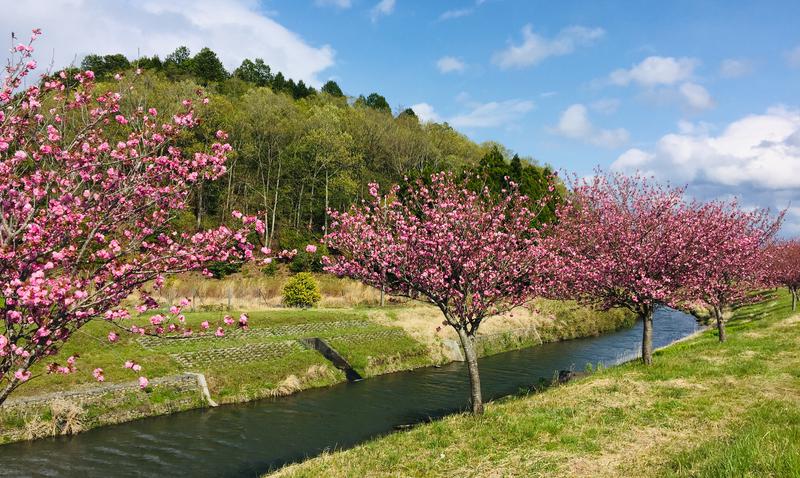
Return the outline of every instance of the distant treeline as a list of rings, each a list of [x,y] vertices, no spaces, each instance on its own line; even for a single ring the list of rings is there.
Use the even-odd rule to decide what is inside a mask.
[[[92,70],[100,81],[111,82],[116,73],[129,74],[136,67],[142,70],[131,98],[131,107],[154,107],[167,115],[180,105],[180,99],[193,97],[198,88],[204,88],[212,100],[202,112],[203,123],[182,146],[188,152],[209,144],[218,128],[227,132],[234,151],[230,156],[228,174],[218,181],[199,184],[193,194],[194,210],[184,218],[185,229],[213,226],[229,219],[232,209],[248,213],[262,211],[268,227],[265,239],[274,247],[295,247],[321,235],[327,224],[326,208],[345,208],[364,197],[371,181],[386,186],[408,178],[424,177],[436,171],[451,170],[461,174],[477,173],[483,178],[476,186],[487,184],[498,195],[510,180],[517,182],[524,193],[536,199],[546,193],[551,169],[530,158],[520,158],[494,142],[477,144],[445,123],[422,123],[410,108],[394,114],[387,100],[377,92],[355,98],[346,96],[336,82],[328,81],[318,90],[300,80],[296,82],[273,70],[261,59],[246,60],[230,74],[215,53],[206,47],[192,56],[188,48],[180,47],[162,60],[157,56],[131,60],[120,54],[85,56],[80,68]],[[549,211],[542,220],[553,219]]]

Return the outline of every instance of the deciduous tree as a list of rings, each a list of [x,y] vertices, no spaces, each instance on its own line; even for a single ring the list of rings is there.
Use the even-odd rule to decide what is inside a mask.
[[[706,253],[700,246],[704,228],[701,217],[692,211],[695,206],[684,201],[682,188],[663,186],[648,178],[597,171],[590,179],[572,179],[571,192],[557,210],[558,223],[550,232],[547,245],[558,254],[559,262],[558,272],[561,276],[562,294],[607,308],[617,306],[629,308],[643,320],[642,359],[646,365],[652,362],[653,311],[658,305],[676,306],[693,298],[690,285],[694,284],[694,275],[703,273],[700,266]]]
[[[792,297],[792,311],[797,311],[798,296],[800,289],[800,239],[791,239],[793,240],[782,241],[771,248],[770,253],[771,260],[769,265],[771,278],[774,283],[782,285],[788,288]]]
[[[17,61],[11,65],[0,89],[0,333],[0,404],[22,383],[32,378],[31,367],[53,355],[83,326],[93,320],[107,320],[136,333],[192,332],[184,329],[178,307],[168,317],[158,313],[149,319],[153,327],[143,328],[124,324],[130,312],[120,306],[121,301],[152,283],[155,288],[162,286],[165,274],[202,269],[211,261],[245,261],[253,258],[255,246],[247,240],[252,231],[263,231],[263,224],[255,218],[233,213],[243,223],[239,230],[222,227],[193,234],[177,233],[171,225],[176,215],[186,208],[191,185],[202,179],[213,180],[223,175],[229,147],[224,131],[217,131],[217,141],[205,150],[186,156],[175,141],[198,124],[195,107],[208,101],[202,96],[184,100],[182,110],[165,118],[154,108],[122,101],[136,83],[121,79],[116,91],[97,91],[91,70],[68,75],[63,72],[21,91],[22,82],[36,66],[31,43],[16,45]],[[70,374],[76,363],[72,356],[64,364],[50,363],[45,371]],[[145,293],[140,312],[158,305]]]
[[[326,270],[341,276],[352,277],[393,294],[428,300],[441,310],[445,323],[457,331],[467,361],[471,385],[472,412],[477,414],[483,411],[479,372],[473,339],[482,321],[489,316],[502,313],[522,304],[545,287],[545,279],[537,273],[545,269],[546,251],[539,243],[539,232],[535,226],[537,211],[528,208],[528,201],[512,187],[503,198],[497,198],[487,190],[476,192],[469,190],[464,183],[455,181],[450,173],[432,175],[428,184],[420,180],[408,185],[400,200],[397,185],[381,196],[377,184],[370,184],[370,199],[346,212],[332,212],[331,232],[325,236],[324,243],[340,254],[327,262]]]

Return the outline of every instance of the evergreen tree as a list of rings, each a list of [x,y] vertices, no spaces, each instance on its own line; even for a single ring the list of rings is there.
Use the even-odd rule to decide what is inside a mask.
[[[269,86],[273,80],[273,76],[270,67],[260,58],[256,58],[254,62],[246,58],[239,67],[234,71],[233,76],[242,80],[256,85],[260,87]]]
[[[197,78],[204,84],[212,82],[221,82],[227,78],[228,74],[216,53],[208,48],[204,48],[195,55],[191,62],[192,71]]]
[[[322,93],[326,93],[334,97],[344,97],[344,94],[338,84],[334,80],[329,80],[322,86],[321,91]]]

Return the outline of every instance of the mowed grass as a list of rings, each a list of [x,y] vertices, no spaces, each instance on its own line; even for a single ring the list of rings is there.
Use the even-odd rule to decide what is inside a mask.
[[[651,368],[632,362],[538,394],[507,398],[488,405],[485,416],[456,415],[404,432],[396,433],[341,452],[332,453],[279,470],[275,476],[308,477],[393,476],[402,477],[473,476],[478,477],[533,476],[800,477],[800,315],[791,315],[788,294],[779,291],[765,302],[738,309],[729,324],[729,340],[721,345],[713,329],[656,353]]]
[[[277,342],[288,342],[304,337],[337,337],[355,334],[368,334],[392,329],[368,320],[368,307],[354,309],[272,310],[248,312],[250,333],[240,334],[231,333],[236,327],[224,328],[228,336],[221,338],[213,337],[213,331],[221,324],[225,312],[186,312],[187,324],[197,335],[202,321],[210,321],[211,327],[204,338],[193,340],[177,339],[164,341],[155,346],[144,346],[140,337],[121,331],[113,325],[104,321],[95,321],[81,328],[52,361],[63,363],[70,354],[79,353],[76,372],[70,375],[42,374],[19,388],[14,397],[73,389],[78,386],[96,384],[91,372],[98,367],[104,370],[107,383],[135,380],[140,375],[123,367],[125,360],[133,360],[142,366],[142,375],[152,378],[174,375],[189,371],[205,373],[213,399],[223,402],[241,401],[265,396],[291,374],[301,377],[313,366],[331,368],[330,373],[309,377],[303,388],[324,385],[344,380],[344,375],[331,367],[319,353],[296,346],[287,355],[259,358],[256,351],[251,359],[239,361],[236,357],[184,366],[174,359],[175,354],[200,352],[219,349],[236,349],[247,356],[250,347]],[[369,356],[389,356],[417,351],[420,345],[402,333],[389,341],[369,340],[342,351],[343,355],[358,364],[366,364]],[[317,327],[311,331],[291,331],[285,327],[312,323]],[[280,335],[271,336],[257,333],[261,328],[282,328]],[[152,312],[133,319],[131,323],[145,325]],[[107,336],[110,331],[118,332],[120,339],[118,343],[109,343]],[[236,320],[241,312],[230,312]],[[41,372],[42,365],[34,373]],[[366,326],[357,322],[368,322]],[[355,321],[356,325],[346,324]]]

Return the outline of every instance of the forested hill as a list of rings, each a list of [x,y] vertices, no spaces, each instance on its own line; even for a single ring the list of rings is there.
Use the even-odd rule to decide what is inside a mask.
[[[169,114],[183,98],[192,97],[198,88],[204,88],[213,100],[201,114],[204,122],[184,147],[188,149],[210,143],[217,128],[225,130],[234,149],[229,161],[229,172],[219,181],[199,185],[194,194],[192,215],[184,218],[186,228],[212,226],[226,220],[234,208],[247,213],[264,210],[269,229],[267,235],[273,247],[293,247],[321,234],[326,223],[326,208],[344,208],[363,197],[370,181],[384,185],[442,170],[482,172],[494,190],[500,191],[507,176],[522,185],[523,192],[537,198],[545,190],[545,179],[552,171],[527,158],[521,160],[496,143],[477,144],[446,124],[422,123],[410,108],[394,114],[387,100],[378,93],[355,97],[346,96],[334,81],[329,81],[318,91],[301,81],[296,82],[271,69],[260,59],[246,60],[233,72],[227,72],[214,51],[205,48],[193,56],[186,47],[180,47],[164,59],[149,57],[131,60],[122,55],[87,55],[80,68],[94,71],[99,80],[112,82],[115,73],[142,69],[133,97],[139,107],[145,103]]]

